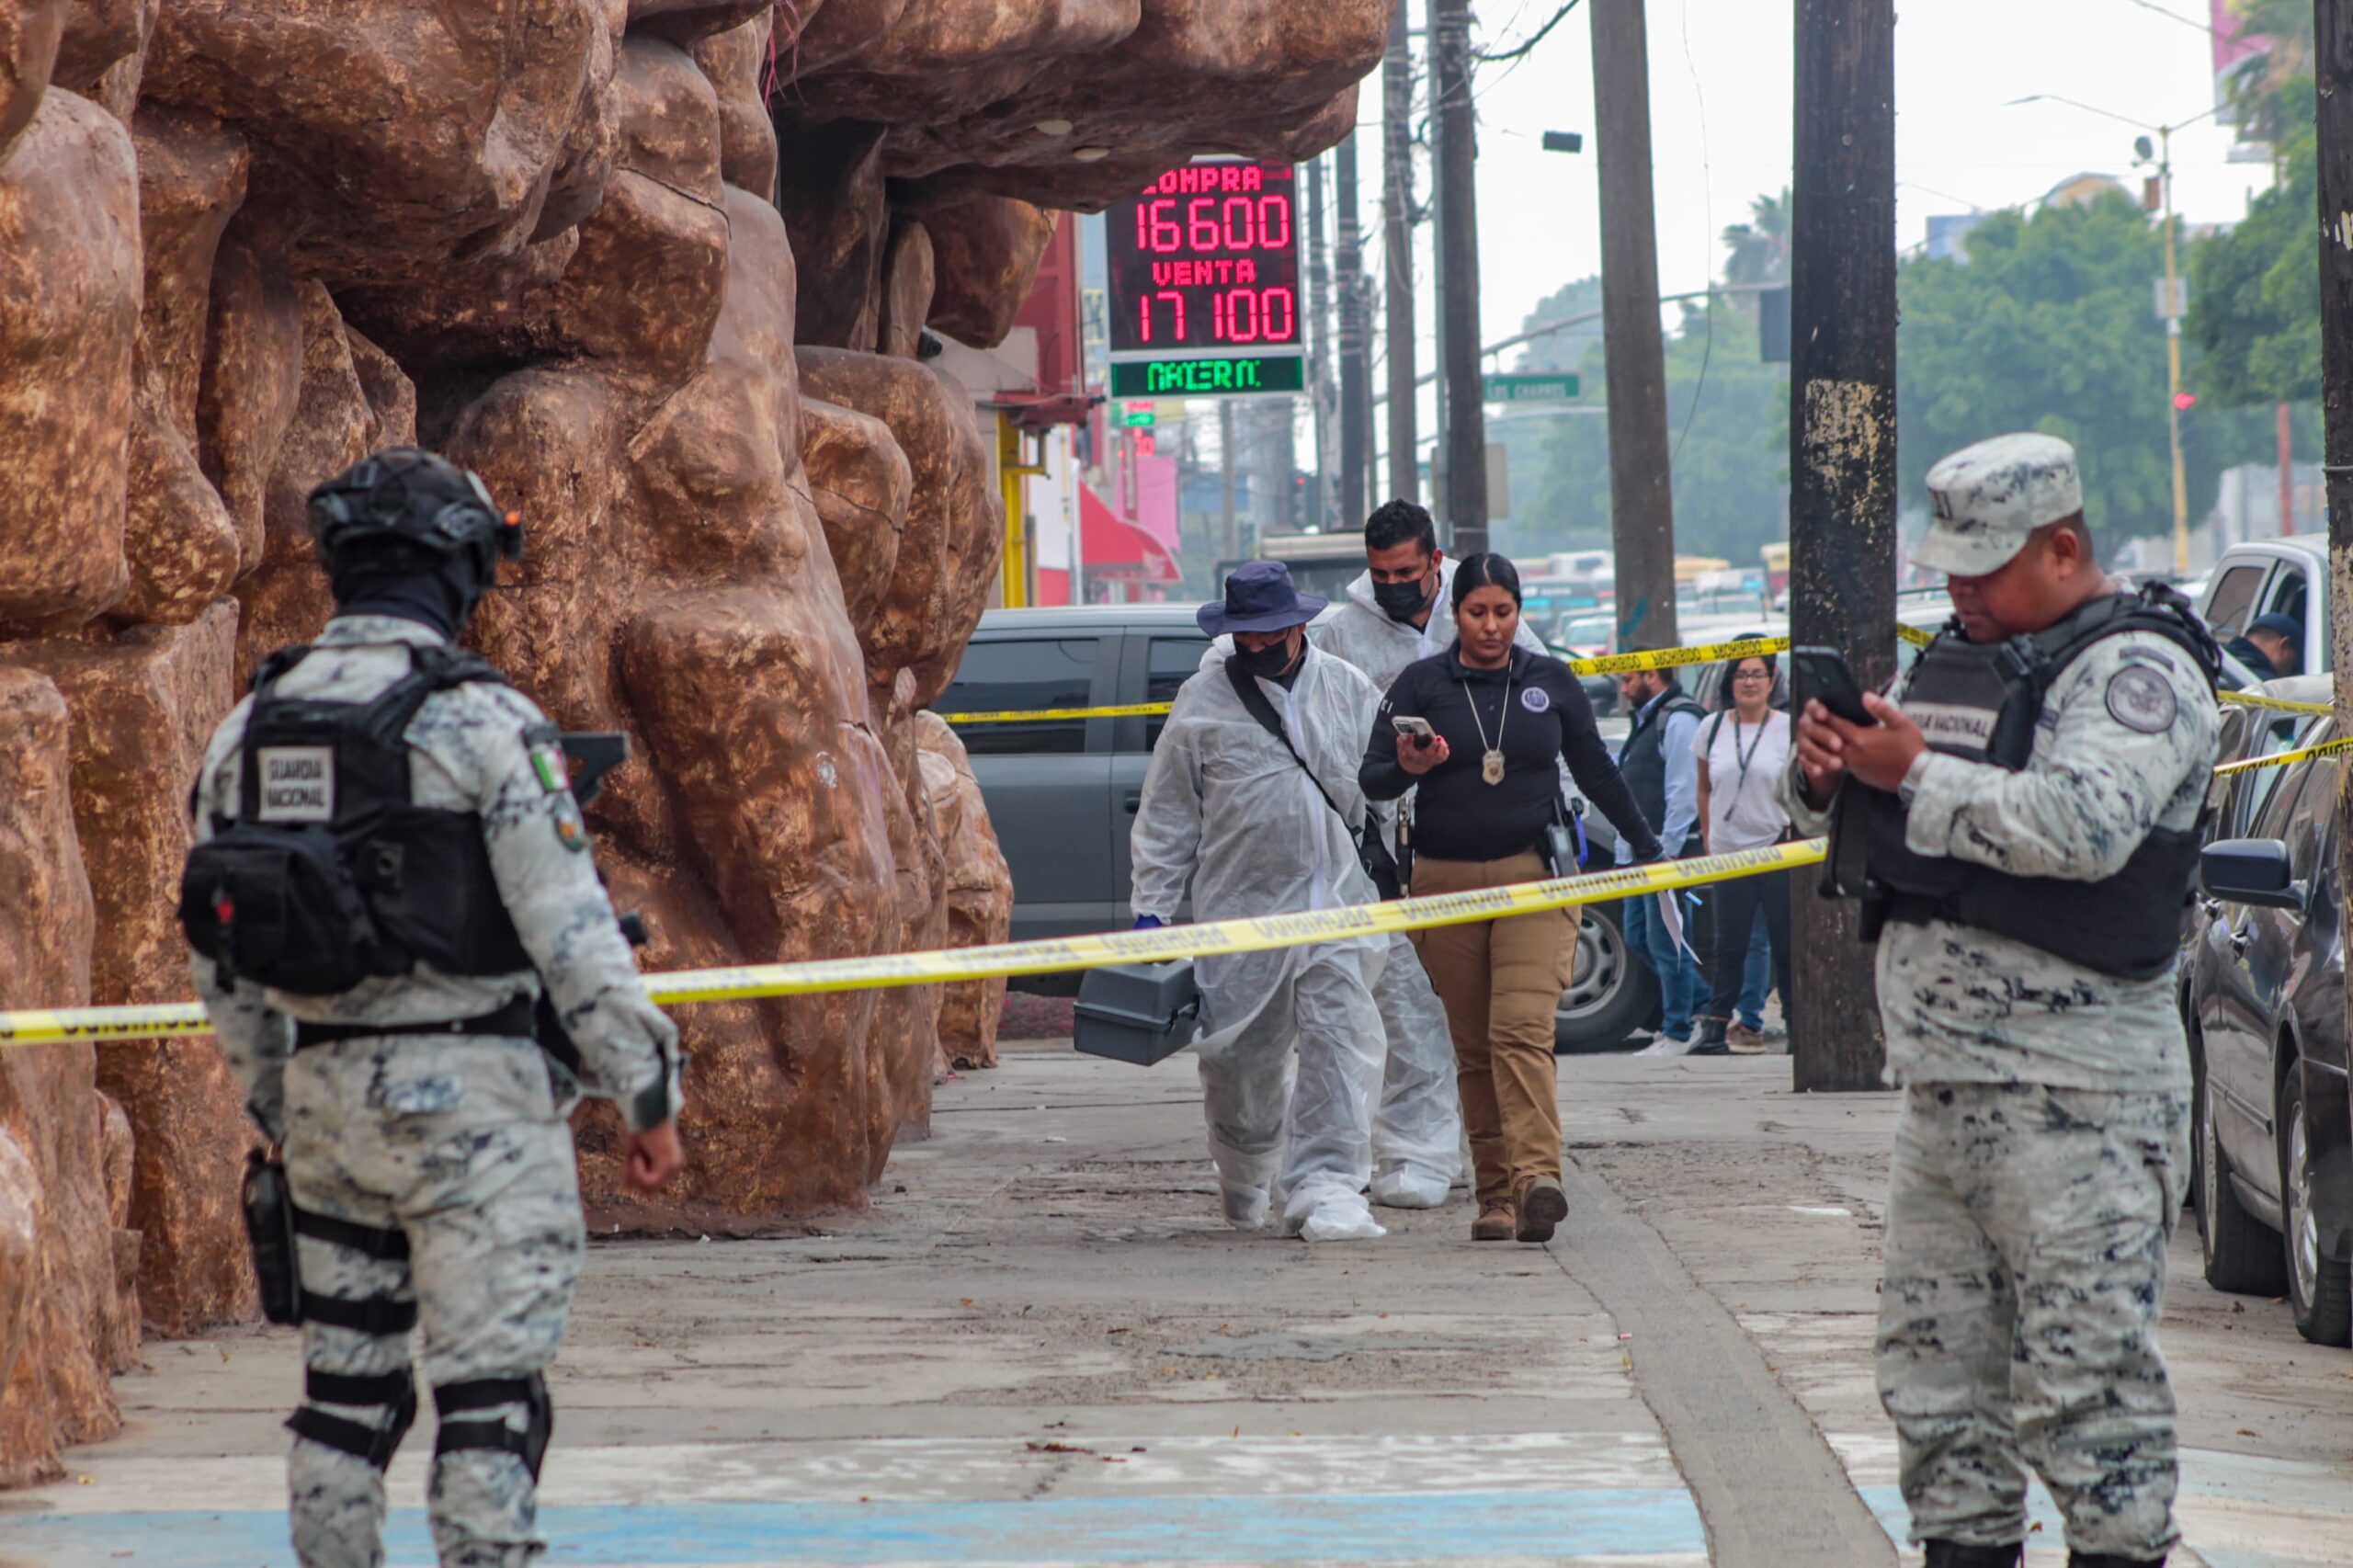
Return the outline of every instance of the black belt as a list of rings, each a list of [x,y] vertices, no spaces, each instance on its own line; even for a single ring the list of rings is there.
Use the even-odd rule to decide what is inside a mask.
[[[294,1049],[297,1052],[320,1045],[353,1039],[392,1036],[429,1035],[507,1037],[529,1040],[534,1037],[535,1003],[527,998],[517,998],[493,1012],[469,1018],[413,1023],[333,1024],[296,1020]]]

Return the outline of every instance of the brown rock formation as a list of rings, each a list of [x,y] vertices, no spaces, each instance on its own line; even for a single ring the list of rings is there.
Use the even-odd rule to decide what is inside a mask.
[[[141,299],[137,176],[129,131],[101,108],[73,93],[44,93],[40,108],[0,168],[0,472],[8,478],[0,500],[0,636],[36,626],[74,623],[120,599],[130,580],[122,551],[135,336]]]
[[[1014,892],[1009,869],[993,829],[963,744],[947,722],[927,710],[915,716],[925,787],[939,825],[947,881],[948,946],[963,949],[1009,940]],[[995,1067],[999,1016],[1006,982],[998,978],[948,984],[938,1028],[945,1064],[959,1070]]]
[[[148,626],[15,645],[9,658],[52,679],[72,710],[72,808],[98,918],[92,963],[92,993],[110,1002],[165,1002],[188,996],[187,949],[176,922],[178,883],[189,839],[185,800],[205,742],[229,709],[237,616],[234,602],[222,600],[188,627]],[[116,1042],[100,1048],[97,1080],[126,1111],[134,1135],[131,1221],[143,1235],[141,1290],[146,1317],[165,1332],[183,1332],[251,1311],[254,1289],[242,1250],[237,1193],[247,1133],[241,1093],[210,1040]]]
[[[0,1050],[0,1487],[56,1477],[60,1446],[110,1436],[119,1422],[107,1376],[128,1365],[137,1346],[137,1320],[117,1291],[117,1238],[106,1184],[103,1100],[95,1085],[93,1048],[72,1044]],[[0,1009],[85,1003],[89,996],[94,912],[70,804],[68,707],[54,684],[29,671],[0,665],[0,886],[10,891],[0,902]]]
[[[180,998],[188,989],[175,912],[187,787],[202,743],[262,653],[313,635],[330,608],[303,521],[307,491],[370,449],[422,437],[476,467],[529,521],[529,558],[482,609],[475,640],[567,727],[628,730],[639,750],[592,810],[620,903],[651,916],[655,969],[855,955],[1003,937],[1012,892],[961,744],[928,714],[993,587],[1004,519],[984,430],[968,392],[916,358],[926,324],[980,347],[1003,340],[1061,206],[1102,201],[1200,150],[1307,153],[1345,131],[1353,77],[1380,54],[1385,6],[1355,0],[515,0],[494,6],[351,0],[0,0],[0,1008]],[[173,1332],[251,1310],[235,1187],[249,1130],[217,1051],[186,1041],[0,1051],[0,1485],[55,1472],[57,1448],[114,1429],[107,1374],[133,1355],[142,1320]],[[585,1187],[608,1222],[756,1231],[808,1208],[858,1203],[897,1140],[926,1127],[935,1069],[991,1061],[1000,984],[969,983],[687,1009],[689,1174],[657,1204],[619,1196],[615,1119],[593,1108],[579,1122]]]
[[[1002,344],[1012,329],[1016,313],[1031,290],[1044,251],[1053,233],[1058,215],[1023,202],[997,197],[979,197],[926,212],[926,226],[930,233],[939,284],[929,303],[928,324],[973,347],[989,348]]]
[[[937,288],[934,245],[925,223],[918,220],[903,216],[894,222],[883,261],[878,325],[878,351],[888,356],[910,358],[917,358],[921,334],[933,307]]]
[[[618,31],[623,11],[606,0],[517,0],[511,5],[418,6],[410,0],[354,0],[324,6],[266,0],[176,0],[162,13],[148,55],[144,92],[153,100],[204,112],[246,131],[255,144],[254,203],[296,267],[346,281],[397,281],[426,263],[511,254],[537,236],[544,213],[572,207],[571,192],[597,184],[597,131],[581,126],[603,118],[595,65]]]
[[[6,0],[0,4],[0,159],[6,159],[17,136],[30,124],[54,65],[64,26],[65,0]]]
[[[798,351],[802,383],[812,395],[881,420],[906,455],[913,472],[913,494],[892,575],[870,628],[861,631],[870,687],[887,694],[900,669],[918,669],[919,686],[907,708],[922,707],[936,698],[952,671],[936,667],[961,651],[984,607],[1002,543],[1002,502],[988,483],[989,457],[968,394],[950,379],[915,361],[805,347]]]

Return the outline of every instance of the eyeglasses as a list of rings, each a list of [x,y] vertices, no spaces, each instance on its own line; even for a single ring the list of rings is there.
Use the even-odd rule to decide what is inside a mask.
[[[1769,680],[1773,677],[1770,671],[1745,671],[1736,673],[1733,678],[1738,681],[1752,681]]]

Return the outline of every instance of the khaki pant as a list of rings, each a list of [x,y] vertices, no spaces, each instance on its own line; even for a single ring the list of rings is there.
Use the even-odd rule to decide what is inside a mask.
[[[1514,1199],[1526,1182],[1539,1176],[1559,1179],[1563,1143],[1556,1096],[1555,1021],[1565,971],[1574,959],[1576,914],[1572,908],[1427,929],[1414,934],[1424,966],[1446,1010],[1456,1053],[1458,1081],[1482,1205]],[[1412,893],[1425,897],[1542,880],[1551,874],[1532,851],[1498,860],[1471,862],[1416,858]]]

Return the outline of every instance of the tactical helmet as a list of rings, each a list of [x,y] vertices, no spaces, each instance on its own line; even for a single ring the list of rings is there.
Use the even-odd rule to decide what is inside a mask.
[[[308,523],[324,558],[330,562],[370,543],[397,542],[444,556],[466,553],[477,569],[477,583],[487,585],[494,574],[497,558],[520,559],[523,532],[519,514],[499,509],[480,476],[421,449],[395,446],[369,456],[317,486],[308,497]]]

